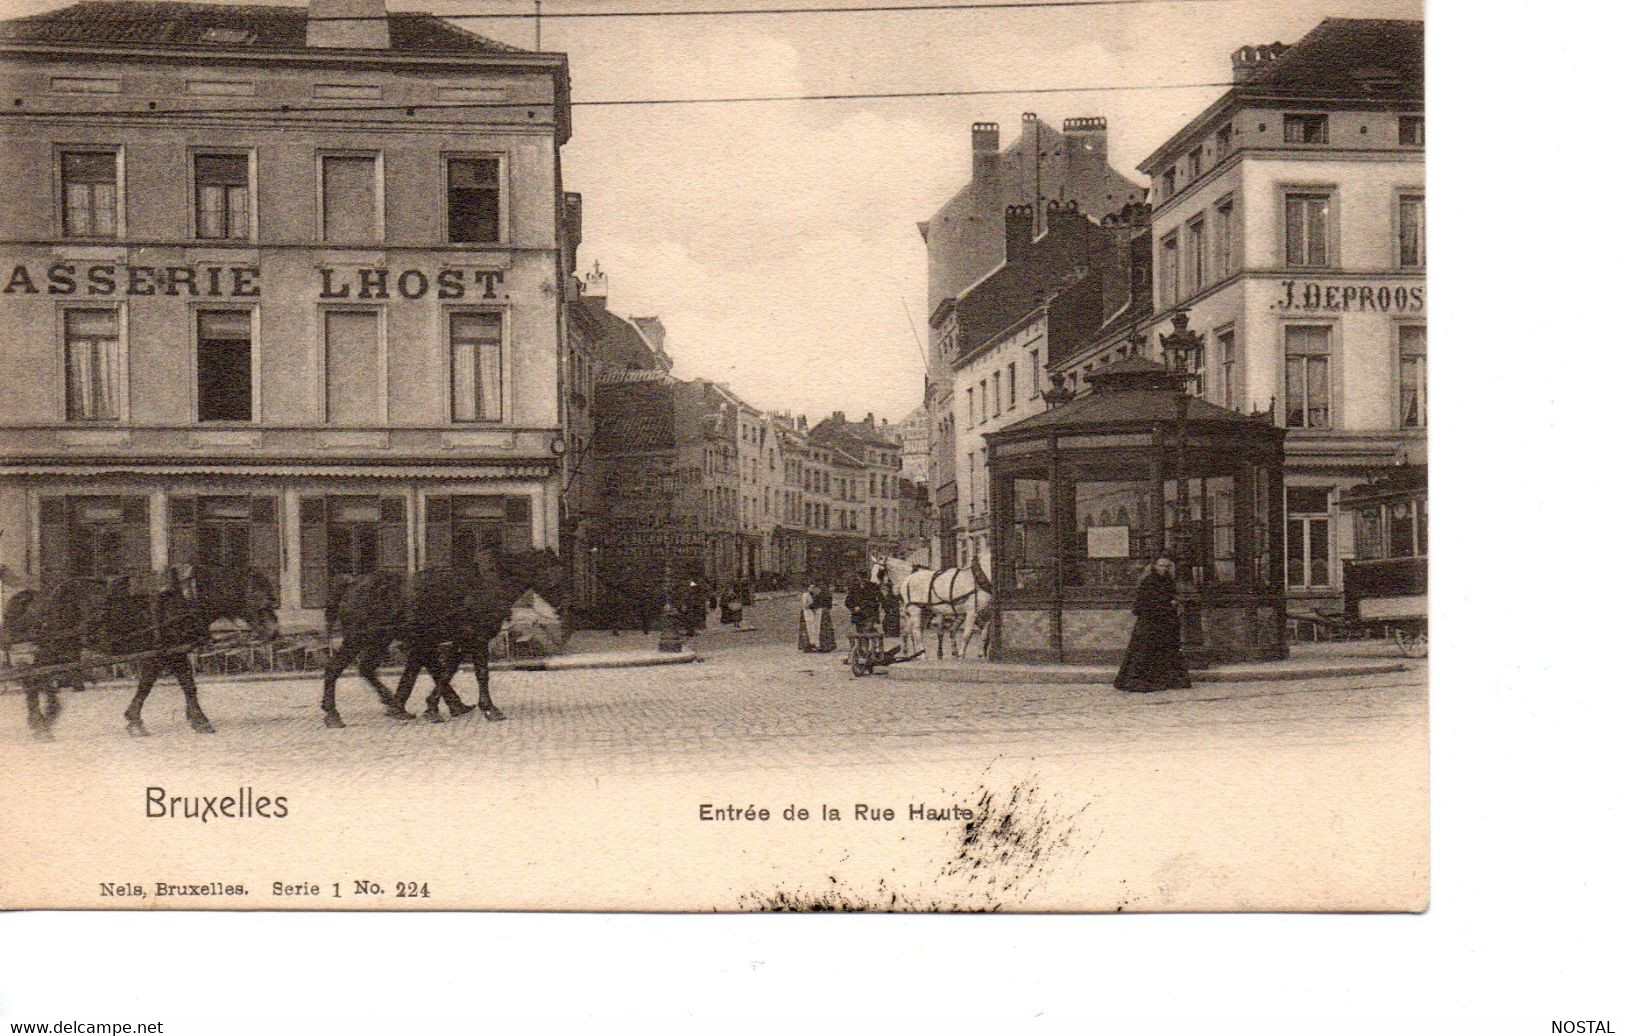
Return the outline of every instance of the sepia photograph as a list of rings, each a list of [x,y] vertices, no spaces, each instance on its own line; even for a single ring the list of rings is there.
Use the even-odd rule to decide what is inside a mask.
[[[306,0],[0,0],[0,840],[0,910],[849,912],[1424,912],[1430,905],[1428,243],[1423,9],[1420,0],[714,0]]]

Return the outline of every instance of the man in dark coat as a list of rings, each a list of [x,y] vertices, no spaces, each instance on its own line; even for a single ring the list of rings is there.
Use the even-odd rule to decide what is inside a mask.
[[[1180,649],[1181,632],[1179,615],[1175,600],[1174,563],[1165,555],[1159,557],[1141,578],[1137,588],[1134,608],[1135,622],[1128,647],[1114,685],[1118,690],[1142,692],[1191,687],[1190,677]]]
[[[879,621],[882,602],[881,594],[878,586],[869,580],[860,572],[850,585],[846,594],[845,603],[851,614],[852,624],[855,631],[865,633],[875,632]]]

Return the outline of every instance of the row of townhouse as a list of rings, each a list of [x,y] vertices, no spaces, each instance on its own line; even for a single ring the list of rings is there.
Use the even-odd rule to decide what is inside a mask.
[[[1005,206],[1005,260],[934,306],[932,367],[928,385],[937,555],[948,562],[988,564],[985,436],[1086,388],[1082,376],[1136,355],[1162,361],[1161,341],[1183,313],[1201,345],[1185,360],[1191,393],[1242,414],[1269,411],[1286,430],[1285,573],[1288,594],[1302,607],[1341,611],[1341,561],[1356,553],[1356,517],[1342,498],[1399,466],[1426,467],[1426,267],[1422,25],[1413,21],[1327,19],[1297,43],[1242,47],[1233,54],[1234,85],[1138,166],[1153,181],[1148,203],[1096,214],[1059,201]],[[1409,541],[1393,550],[1426,554],[1426,510],[1407,526]]]

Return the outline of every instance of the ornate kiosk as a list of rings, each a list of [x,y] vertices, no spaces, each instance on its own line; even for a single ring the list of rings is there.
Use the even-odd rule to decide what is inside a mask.
[[[1246,416],[1187,394],[1184,374],[1135,355],[1085,376],[1093,391],[1071,398],[1062,390],[1045,394],[1051,409],[987,436],[993,524],[994,597],[989,657],[1012,661],[1115,662],[1123,656],[1133,624],[1132,603],[1141,570],[1165,550],[1176,562],[1186,655],[1191,664],[1285,658],[1283,431],[1265,413]]]

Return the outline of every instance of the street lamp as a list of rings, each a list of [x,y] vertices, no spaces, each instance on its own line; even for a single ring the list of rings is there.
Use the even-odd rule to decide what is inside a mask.
[[[1172,316],[1173,333],[1159,336],[1165,365],[1169,372],[1181,376],[1181,389],[1176,400],[1176,432],[1177,440],[1176,467],[1177,489],[1174,526],[1175,542],[1172,546],[1180,570],[1189,581],[1194,571],[1193,549],[1195,537],[1191,528],[1191,512],[1189,495],[1188,420],[1190,396],[1185,384],[1198,375],[1192,370],[1191,358],[1202,350],[1205,336],[1189,331],[1189,316],[1187,310],[1179,309]],[[1185,612],[1187,632],[1200,630],[1199,605],[1193,600]],[[1201,638],[1186,636],[1187,642]]]
[[[659,623],[659,635],[658,650],[662,652],[675,653],[683,650],[683,635],[680,616],[672,600],[672,577],[671,554],[674,548],[672,528],[668,525],[662,538],[663,544],[662,608]],[[663,513],[674,516],[677,512],[675,497],[679,480],[676,471],[669,471],[659,475],[659,483],[666,505]]]

